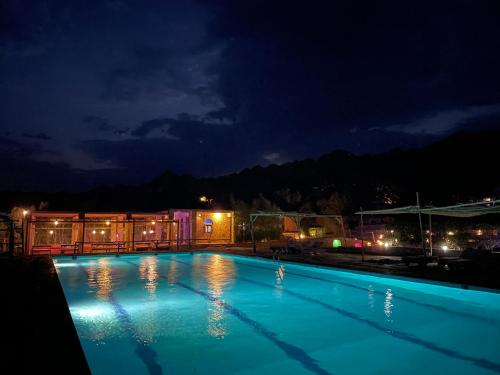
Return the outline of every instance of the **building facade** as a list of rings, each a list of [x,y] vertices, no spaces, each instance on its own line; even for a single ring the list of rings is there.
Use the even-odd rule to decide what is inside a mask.
[[[226,244],[234,243],[234,212],[225,210],[210,210],[173,209],[152,213],[137,213],[111,212],[105,213],[36,211],[26,218],[25,231],[25,254],[81,254],[103,252],[131,252],[145,250],[164,250],[201,245]]]

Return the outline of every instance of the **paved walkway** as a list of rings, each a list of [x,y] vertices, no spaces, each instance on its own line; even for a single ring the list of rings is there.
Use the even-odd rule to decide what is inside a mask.
[[[458,284],[464,287],[472,286],[495,289],[500,292],[500,269],[459,271],[454,272],[438,268],[436,264],[431,264],[425,267],[412,266],[408,267],[401,262],[401,257],[393,256],[365,255],[365,261],[363,262],[360,254],[328,253],[321,251],[319,255],[280,255],[280,260],[310,264],[350,269],[384,274],[389,275],[417,278]],[[222,249],[216,251],[240,255],[254,256],[252,248],[237,247]],[[258,249],[256,255],[260,257],[269,258],[273,257],[272,253],[267,249]]]
[[[0,374],[29,374],[33,373],[46,374],[89,374],[90,372],[74,326],[70,314],[64,295],[51,260],[47,257],[37,257],[25,258],[0,255],[0,310],[2,351],[0,355]]]

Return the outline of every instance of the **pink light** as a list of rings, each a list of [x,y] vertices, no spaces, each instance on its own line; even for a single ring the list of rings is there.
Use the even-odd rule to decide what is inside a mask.
[[[362,243],[360,241],[356,241],[354,244],[355,249],[356,248],[360,248],[362,247]]]

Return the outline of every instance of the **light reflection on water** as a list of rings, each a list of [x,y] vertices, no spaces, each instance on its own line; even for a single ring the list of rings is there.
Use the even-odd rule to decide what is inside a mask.
[[[276,275],[275,282],[275,290],[280,298],[283,294],[283,289],[284,285],[283,284],[285,276],[285,268],[282,264],[276,269],[275,274]]]
[[[108,300],[112,289],[112,268],[109,262],[109,258],[100,258],[94,263],[89,267],[87,272],[88,284],[91,289],[97,289],[96,294],[98,298],[104,300]]]
[[[224,308],[222,303],[224,290],[234,279],[235,273],[235,268],[234,261],[223,257],[219,255],[214,255],[209,258],[206,269],[206,274],[209,294],[216,299],[211,303],[211,307],[209,308],[210,314],[208,318],[208,333],[215,338],[223,339],[228,334],[226,325],[224,321]]]
[[[171,285],[175,284],[177,282],[178,272],[178,264],[175,260],[175,257],[173,257],[171,262],[169,262],[167,275],[168,283]]]
[[[387,322],[392,323],[393,321],[392,317],[393,313],[393,308],[394,306],[392,302],[393,296],[392,290],[391,289],[387,289],[385,294],[384,307],[384,312],[386,319]]]
[[[105,343],[105,339],[111,335],[114,330],[112,322],[112,310],[104,305],[102,303],[89,306],[84,306],[77,308],[73,311],[78,318],[85,320],[88,331],[84,336],[88,336],[96,345],[101,345]],[[97,298],[102,301],[108,301],[112,290],[112,269],[109,258],[100,258],[87,267],[87,282],[90,289],[95,291]]]
[[[139,267],[139,276],[141,280],[146,280],[145,287],[149,293],[151,297],[155,297],[156,287],[157,289],[159,275],[158,272],[158,258],[155,256],[148,256],[141,259]]]
[[[369,284],[368,289],[368,305],[371,310],[373,310],[375,305],[375,291],[373,286]]]

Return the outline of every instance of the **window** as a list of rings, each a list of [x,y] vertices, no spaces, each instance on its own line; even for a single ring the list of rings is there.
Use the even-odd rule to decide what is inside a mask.
[[[73,226],[71,222],[63,222],[60,220],[55,219],[51,221],[44,221],[35,223],[35,236],[34,245],[47,245],[68,244],[72,244],[72,226]]]
[[[212,219],[208,218],[207,218],[205,219],[204,220],[204,232],[207,233],[212,233],[213,227],[213,223]]]

